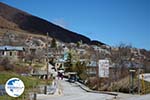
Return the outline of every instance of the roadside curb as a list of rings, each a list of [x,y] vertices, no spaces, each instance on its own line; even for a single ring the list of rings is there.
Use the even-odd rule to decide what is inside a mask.
[[[106,94],[115,96],[115,98],[119,95],[115,93],[112,93],[104,91],[96,91],[92,90],[87,87],[86,87],[82,84],[78,82],[75,82],[79,87],[87,92],[96,93]]]

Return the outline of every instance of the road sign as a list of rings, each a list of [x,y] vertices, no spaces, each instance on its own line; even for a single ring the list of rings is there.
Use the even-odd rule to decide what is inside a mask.
[[[109,66],[109,60],[99,60],[99,66],[98,64],[99,68],[99,77],[109,77],[109,68],[110,64]]]

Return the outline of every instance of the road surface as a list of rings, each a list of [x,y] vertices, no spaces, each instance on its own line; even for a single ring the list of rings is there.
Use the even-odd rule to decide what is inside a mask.
[[[59,80],[61,91],[62,89],[62,93],[61,94],[49,95],[45,95],[43,94],[37,95],[37,100],[113,100],[114,96],[105,94],[93,93],[87,92],[80,88],[77,84],[73,83],[70,83],[63,80]]]

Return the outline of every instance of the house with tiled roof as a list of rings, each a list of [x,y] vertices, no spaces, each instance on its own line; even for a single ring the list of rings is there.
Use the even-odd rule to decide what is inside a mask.
[[[25,51],[23,47],[21,46],[0,46],[0,57],[6,57],[14,59],[22,59],[24,57],[25,53]]]

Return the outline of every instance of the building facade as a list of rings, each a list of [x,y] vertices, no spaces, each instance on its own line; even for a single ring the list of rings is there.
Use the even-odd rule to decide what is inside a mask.
[[[17,46],[0,46],[0,57],[6,57],[14,59],[21,59],[25,56],[25,52],[24,48],[20,46],[21,47]]]

